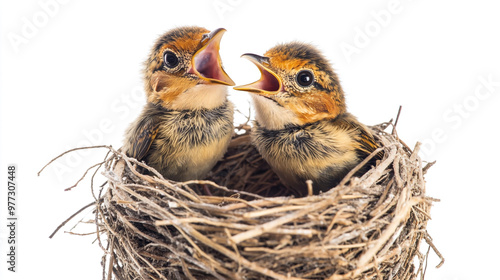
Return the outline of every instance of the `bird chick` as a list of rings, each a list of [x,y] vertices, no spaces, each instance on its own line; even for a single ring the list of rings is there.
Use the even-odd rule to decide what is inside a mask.
[[[329,63],[317,49],[310,45],[296,42],[279,45],[269,50],[262,56],[251,54],[242,55],[257,66],[261,73],[261,78],[253,83],[233,88],[250,92],[255,106],[256,120],[252,136],[253,143],[284,184],[302,196],[309,194],[305,180],[312,180],[314,194],[334,188],[349,171],[374,151],[378,147],[370,130],[346,110],[345,97],[337,76],[332,69]],[[368,170],[369,164],[363,171]]]
[[[233,107],[227,98],[227,87],[235,84],[223,69],[219,53],[220,41],[225,30],[221,28],[210,32],[202,27],[180,27],[167,32],[156,41],[145,64],[144,77],[147,102],[140,115],[128,128],[122,150],[128,155],[146,163],[155,169],[166,178],[177,181],[183,181],[203,178],[223,155],[226,150],[233,133]]]

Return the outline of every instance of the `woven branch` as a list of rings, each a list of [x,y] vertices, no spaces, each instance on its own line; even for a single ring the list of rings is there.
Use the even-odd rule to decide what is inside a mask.
[[[298,198],[294,197],[292,191],[283,186],[267,164],[250,143],[248,126],[245,133],[234,136],[226,156],[213,170],[207,181],[175,182],[164,179],[150,167],[109,147],[111,152],[104,162],[104,174],[107,178],[109,187],[96,204],[96,223],[107,238],[103,279],[171,279],[382,279],[409,280],[423,274],[425,258],[419,251],[420,240],[427,238],[426,225],[430,217],[429,211],[433,199],[425,196],[424,170],[418,154],[418,145],[413,152],[396,137],[383,131],[388,123],[372,127],[377,140],[384,150],[384,159],[360,178],[347,176],[338,186],[323,194]],[[148,176],[137,170],[149,170]]]

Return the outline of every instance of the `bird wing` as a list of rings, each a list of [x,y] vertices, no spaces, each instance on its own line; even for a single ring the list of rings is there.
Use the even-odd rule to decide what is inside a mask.
[[[368,154],[370,154],[378,148],[378,145],[376,144],[374,139],[371,133],[364,128],[360,127],[359,130],[359,136],[360,150],[367,153]],[[377,156],[378,156],[382,155],[381,154],[380,152]]]
[[[380,146],[376,143],[372,134],[367,127],[366,127],[350,115],[348,115],[342,119],[344,121],[348,128],[354,128],[357,133],[357,141],[359,145],[357,149],[368,156]],[[383,158],[383,153],[379,152],[375,157],[379,159]]]
[[[145,157],[158,133],[159,127],[159,122],[154,119],[156,118],[149,118],[144,120],[138,128],[135,134],[135,139],[132,140],[132,144],[130,149],[128,152],[129,156],[133,157],[140,161]]]

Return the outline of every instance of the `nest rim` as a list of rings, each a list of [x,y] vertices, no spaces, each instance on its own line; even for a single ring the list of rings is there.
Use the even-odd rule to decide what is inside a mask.
[[[111,148],[111,157],[106,161],[104,175],[108,178],[109,187],[104,196],[99,197],[96,222],[106,234],[108,241],[105,252],[107,263],[103,270],[119,279],[196,279],[205,273],[206,279],[373,279],[361,275],[368,273],[375,279],[415,279],[418,273],[422,274],[425,257],[419,251],[419,245],[423,239],[427,240],[426,224],[430,217],[429,212],[433,199],[425,196],[424,174],[430,165],[422,168],[422,162],[418,155],[419,144],[412,150],[393,133],[389,134],[383,131],[390,123],[372,127],[378,140],[382,143],[385,156],[375,167],[359,178],[350,177],[357,171],[353,169],[338,186],[321,194],[302,197],[285,196],[267,197],[242,190],[233,190],[219,185],[209,180],[197,180],[185,182],[174,182],[166,180],[152,168]],[[334,236],[331,232],[336,229],[339,221],[356,223],[343,217],[344,213],[354,213],[352,201],[366,199],[362,190],[370,190],[383,177],[389,181],[387,188],[379,187],[376,208],[370,210],[371,218],[383,218],[387,212],[395,213],[392,218],[380,223],[380,228],[369,228],[370,237],[366,243],[346,242],[334,243],[335,237],[321,245],[316,236]],[[268,243],[274,247],[260,248],[263,256],[271,255],[275,251],[299,247],[289,245],[301,242],[304,255],[296,258],[302,260],[324,259],[325,254],[318,252],[326,248],[326,252],[335,256],[334,260],[348,263],[332,272],[322,266],[317,273],[303,271],[299,273],[283,271],[283,264],[278,265],[281,270],[273,270],[273,265],[266,265],[274,257],[261,257],[267,261],[259,262],[259,256],[253,258],[257,249],[241,245],[260,238],[269,238]],[[318,217],[322,213],[330,219],[312,224],[308,232],[306,227],[290,228],[290,224],[303,222],[303,217],[311,216]],[[226,196],[200,195],[198,188],[203,185],[208,185]],[[239,224],[247,225],[241,230],[222,220],[231,215],[240,218]],[[167,259],[151,253],[154,245],[170,252]],[[412,175],[408,179],[395,175],[410,167]],[[144,175],[134,169],[138,166],[150,170],[153,175]],[[134,248],[132,241],[140,236],[151,243],[145,245],[138,241]],[[349,259],[337,252],[349,251],[356,251]],[[343,210],[331,208],[339,203],[345,203]],[[145,219],[141,221],[133,214],[143,212]],[[161,196],[164,202],[152,201],[153,196]],[[277,254],[274,258],[286,261],[287,256]],[[224,228],[214,235],[211,231],[217,226]],[[165,263],[174,266],[176,270],[165,269]],[[320,244],[313,251],[307,244]],[[281,245],[271,240],[279,235]],[[420,262],[419,267],[415,267],[413,262],[416,257]],[[130,183],[133,177],[143,183]],[[118,222],[122,227],[123,234],[118,231]],[[394,173],[392,178],[388,179],[390,171]],[[233,262],[229,265],[224,263],[229,259]],[[364,231],[358,231],[359,239]]]

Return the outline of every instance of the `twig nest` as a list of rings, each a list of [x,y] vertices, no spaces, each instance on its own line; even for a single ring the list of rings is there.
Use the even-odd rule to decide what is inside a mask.
[[[107,275],[113,274],[116,279],[357,279],[415,279],[423,270],[424,257],[419,251],[419,244],[426,235],[426,225],[432,200],[425,196],[424,168],[419,157],[393,135],[382,132],[388,124],[371,127],[384,150],[384,159],[360,178],[347,178],[340,184],[326,193],[298,198],[280,184],[278,178],[250,144],[248,133],[236,135],[225,158],[217,165],[207,181],[177,182],[166,180],[153,170],[118,151],[113,151],[105,172],[110,186],[97,205],[98,224],[107,235],[108,241],[104,266]]]

